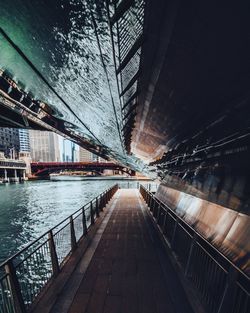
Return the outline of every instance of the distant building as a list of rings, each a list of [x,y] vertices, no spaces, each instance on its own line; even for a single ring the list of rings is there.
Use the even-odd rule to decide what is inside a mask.
[[[30,145],[31,157],[33,162],[59,162],[60,160],[60,155],[59,146],[58,135],[52,132],[44,131],[29,130],[30,141]]]
[[[79,147],[79,161],[82,162],[106,162],[106,160],[81,147]]]
[[[20,148],[19,139],[19,130],[15,128],[0,128],[0,152],[4,153],[4,156],[8,158],[17,159],[18,157],[19,152]]]
[[[94,154],[93,155],[93,162],[102,162],[100,163],[108,162],[103,158]]]
[[[30,152],[30,145],[29,130],[25,129],[19,129],[19,137],[20,149],[20,153],[25,152]]]
[[[81,147],[79,147],[79,161],[82,162],[92,162],[93,160],[93,153],[92,153],[85,149]]]

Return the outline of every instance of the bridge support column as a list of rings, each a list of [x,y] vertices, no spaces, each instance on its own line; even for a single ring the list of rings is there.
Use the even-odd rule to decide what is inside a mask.
[[[8,173],[7,174],[7,169],[4,169],[4,182],[9,182]]]
[[[14,181],[17,182],[18,182],[17,170],[15,168],[14,173]]]

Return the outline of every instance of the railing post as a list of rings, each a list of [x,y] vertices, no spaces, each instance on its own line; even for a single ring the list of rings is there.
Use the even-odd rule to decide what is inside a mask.
[[[100,211],[103,211],[102,198],[102,193],[99,197],[99,205]]]
[[[158,209],[156,219],[158,225],[160,221],[161,211],[161,204],[159,202],[158,206]]]
[[[99,201],[100,212],[101,211],[103,211],[103,195],[101,195]]]
[[[99,215],[99,209],[98,204],[98,200],[96,197],[96,207],[95,205],[96,209],[96,216],[98,219]]]
[[[149,209],[151,205],[151,200],[152,198],[150,193],[148,193],[148,202],[147,202]]]
[[[153,200],[151,197],[150,202],[150,206],[148,206],[150,211],[153,212],[155,207],[156,202],[154,198]]]
[[[49,247],[51,259],[52,265],[53,276],[57,276],[60,271],[60,269],[57,255],[54,240],[52,231],[51,229],[48,233]]]
[[[160,203],[157,203],[155,200],[153,207],[152,208],[152,212],[153,216],[157,219],[158,215],[158,211],[157,211],[160,205]]]
[[[185,276],[188,276],[190,269],[190,265],[192,264],[191,260],[192,262],[192,258],[194,249],[197,239],[197,235],[196,232],[193,236],[192,241],[190,246],[188,258],[185,270]]]
[[[165,213],[163,222],[162,229],[163,234],[166,234],[166,227],[167,221],[168,209],[163,211],[165,212],[163,213]]]
[[[12,262],[12,260],[9,260],[5,265],[5,271],[7,275],[7,279],[9,284],[11,293],[13,298],[15,308],[15,312],[18,313],[26,313],[26,310],[19,283],[16,273],[16,271]]]
[[[227,283],[225,287],[224,293],[218,311],[218,313],[227,313],[231,311],[234,300],[235,294],[235,289],[238,276],[238,272],[235,267],[231,266],[228,273],[227,279]]]
[[[105,208],[108,202],[107,191],[105,194],[105,206],[104,204]]]
[[[71,250],[73,251],[75,250],[77,246],[75,233],[74,226],[73,216],[71,214],[70,219],[70,226],[71,242]]]
[[[90,212],[91,224],[92,226],[95,222],[94,217],[93,205],[91,200],[90,207]]]
[[[177,217],[176,216],[176,220],[173,232],[173,236],[171,242],[171,247],[175,246],[174,245],[175,237],[176,237],[176,233],[179,222],[179,218]]]
[[[82,211],[82,219],[83,231],[83,235],[84,237],[87,233],[87,225],[86,220],[85,209],[83,206]]]
[[[149,205],[150,209],[154,200],[153,195],[150,195]]]

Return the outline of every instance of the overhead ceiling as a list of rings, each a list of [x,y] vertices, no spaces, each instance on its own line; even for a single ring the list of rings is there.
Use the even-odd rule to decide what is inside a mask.
[[[15,0],[1,1],[0,12],[0,66],[25,92],[49,105],[52,110],[51,116],[55,119],[53,126],[88,148],[148,174],[156,174],[164,183],[208,199],[212,193],[211,200],[233,207],[236,202],[249,207],[245,199],[250,183],[246,171],[249,167],[249,136],[250,116],[249,107],[250,65],[249,2],[243,1],[236,3],[231,1],[165,0],[140,0],[86,1]],[[1,123],[5,126],[9,123],[2,114]],[[22,107],[20,115],[26,110]]]

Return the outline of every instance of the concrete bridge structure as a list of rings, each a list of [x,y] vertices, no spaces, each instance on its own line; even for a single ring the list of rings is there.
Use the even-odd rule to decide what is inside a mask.
[[[31,172],[33,176],[39,177],[43,177],[47,176],[51,173],[58,173],[61,171],[69,170],[72,171],[78,171],[93,172],[101,174],[103,171],[108,170],[114,171],[114,172],[127,174],[131,176],[135,176],[135,171],[124,167],[118,164],[110,162],[32,162],[30,166],[31,166]]]
[[[48,312],[141,312],[189,312],[190,306],[177,306],[189,299],[200,299],[201,304],[190,309],[197,313],[246,313],[250,311],[249,288],[250,250],[249,240],[250,218],[250,100],[249,96],[250,76],[249,1],[147,0],[64,1],[63,6],[60,0],[26,1],[11,0],[1,2],[0,39],[0,127],[21,127],[54,131],[110,161],[115,160],[123,167],[138,171],[159,180],[160,185],[155,195],[141,189],[141,196],[135,192],[118,194],[121,201],[115,202],[110,221],[102,225],[107,231],[101,240],[99,234],[92,242],[96,248],[93,262],[87,266],[84,260],[73,274],[63,267],[69,255],[76,251],[76,237],[91,231],[74,232],[74,227],[79,230],[86,217],[83,213],[70,217],[62,228],[67,234],[62,244],[58,232],[51,230],[42,244],[46,252],[38,254],[40,274],[45,268],[47,276],[40,278],[43,286],[58,277],[72,274],[74,278],[69,285],[76,287],[75,294],[70,287],[57,294],[59,283],[54,287],[55,307],[48,305]],[[39,284],[34,287],[28,284],[30,277],[34,276],[32,259],[29,263],[24,256],[18,265],[6,262],[3,281],[15,304],[18,312],[32,311],[42,288]],[[159,235],[169,259],[179,266],[175,272],[164,262],[160,262],[155,250],[159,242],[153,241],[140,210],[141,197],[145,200],[142,207],[152,221],[151,226]],[[89,204],[87,213],[92,226],[95,219],[117,190],[114,188]],[[27,290],[17,284],[21,266],[28,275]],[[159,277],[159,286],[152,277],[151,299],[147,287],[149,275]],[[164,268],[167,272],[168,282],[161,279]],[[65,259],[61,257],[61,247],[66,247]],[[117,288],[113,288],[110,283],[114,277]],[[104,255],[107,259],[103,264],[99,259]],[[176,286],[183,281],[186,288]],[[86,249],[81,246],[78,256]],[[54,261],[47,265],[47,259]],[[123,275],[123,282],[117,273]]]
[[[7,182],[17,182],[22,181],[26,179],[26,163],[20,160],[3,159],[1,160],[0,158],[0,182],[6,183]]]

